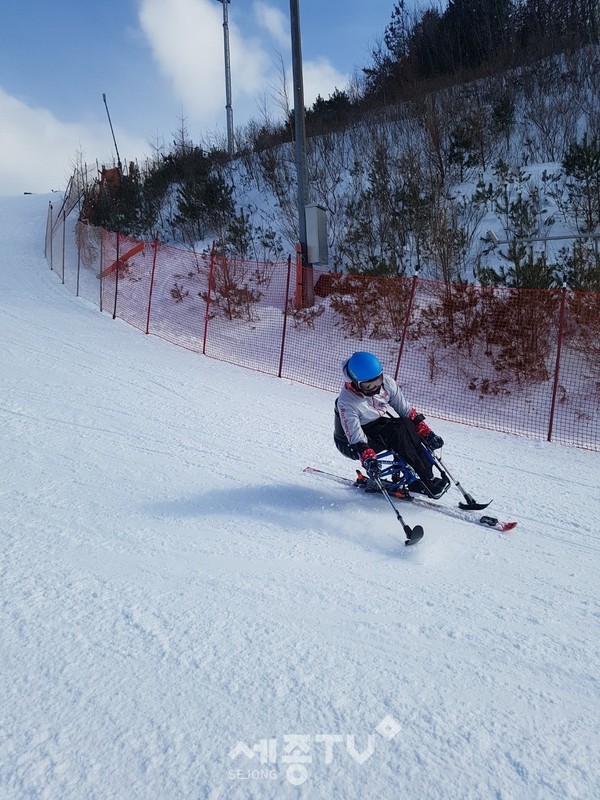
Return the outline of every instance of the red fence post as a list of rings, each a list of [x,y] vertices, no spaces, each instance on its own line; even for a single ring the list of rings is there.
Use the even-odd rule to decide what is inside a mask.
[[[104,229],[100,229],[101,233],[100,244],[100,259],[99,282],[99,309],[101,313],[103,310],[103,277],[104,249],[105,233]]]
[[[153,245],[154,249],[149,292],[147,316],[146,327],[145,333],[148,334],[150,321],[152,297],[157,256],[158,246],[158,232],[156,232],[154,241]]]
[[[394,376],[394,379],[397,381],[404,347],[409,323],[412,310],[413,301],[418,277],[419,268],[417,267],[413,276],[405,323],[403,330]]]
[[[561,299],[558,336],[556,361],[552,396],[550,412],[548,433],[547,440],[551,441],[554,419],[560,367],[560,360],[564,326],[564,316],[566,292],[567,292],[566,283],[563,284]]]
[[[288,264],[284,311],[284,317],[282,335],[281,347],[278,372],[278,377],[282,378],[282,369],[284,354],[287,324],[288,313],[289,293],[291,273],[291,253],[288,256]]]
[[[206,301],[205,320],[202,353],[204,356],[206,353],[207,333],[208,329],[209,313],[213,275],[215,256],[215,242],[213,241],[211,252],[209,274],[207,292]]]
[[[118,293],[119,275],[119,253],[120,235],[118,231],[116,234],[116,259],[115,282],[115,293],[114,297],[113,318],[114,319],[116,318],[117,302]]]
[[[54,231],[53,229],[52,212],[53,208],[51,203],[50,206],[50,268],[53,272],[53,235]]]

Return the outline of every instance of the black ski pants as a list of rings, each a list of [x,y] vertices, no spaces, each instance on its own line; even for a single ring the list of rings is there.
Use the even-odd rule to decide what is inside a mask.
[[[421,479],[431,480],[433,476],[432,466],[425,454],[418,434],[413,423],[406,418],[399,418],[383,417],[362,426],[370,447],[377,452],[388,449],[394,451],[414,468]]]

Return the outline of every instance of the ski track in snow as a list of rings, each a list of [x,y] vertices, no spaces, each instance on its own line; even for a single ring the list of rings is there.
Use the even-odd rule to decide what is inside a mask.
[[[600,503],[598,454],[433,420],[446,442],[443,459],[477,500],[495,499],[488,512],[520,523],[513,533],[504,534],[402,504],[407,524],[423,524],[426,538],[414,548],[404,548],[402,530],[384,500],[302,474],[308,463],[351,477],[354,466],[335,451],[332,440],[333,395],[210,360],[144,335],[68,293],[41,255],[48,197],[1,198],[0,331],[2,449],[0,591],[0,797],[12,800],[287,798],[439,800],[599,798],[598,567]],[[311,761],[294,768],[284,759],[290,734],[306,737]],[[239,742],[257,746],[270,739],[270,764],[230,753]],[[442,502],[456,504],[461,495],[452,487]]]

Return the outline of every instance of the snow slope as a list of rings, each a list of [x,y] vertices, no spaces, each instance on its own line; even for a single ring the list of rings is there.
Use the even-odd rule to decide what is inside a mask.
[[[447,441],[443,457],[476,499],[495,498],[490,512],[520,521],[514,533],[505,535],[423,509],[401,506],[408,524],[424,524],[426,537],[416,548],[404,548],[401,528],[384,500],[302,474],[307,463],[350,476],[354,466],[335,451],[331,436],[333,395],[213,361],[144,335],[69,294],[46,266],[42,251],[48,197],[0,198],[1,478],[0,492],[0,795],[1,799],[122,800],[249,798],[401,798],[405,800],[592,798],[600,797],[598,603],[599,523],[598,454],[430,420]],[[441,502],[454,505],[461,497],[455,488]]]

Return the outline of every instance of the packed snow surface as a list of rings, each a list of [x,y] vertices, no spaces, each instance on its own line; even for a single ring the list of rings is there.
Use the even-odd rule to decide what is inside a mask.
[[[132,800],[258,798],[411,800],[600,798],[599,619],[598,585],[600,500],[598,454],[428,419],[447,442],[442,455],[456,478],[480,501],[495,500],[487,513],[520,523],[506,535],[406,503],[400,508],[408,524],[423,524],[426,538],[414,548],[404,548],[402,528],[383,498],[302,473],[308,464],[351,477],[354,466],[332,446],[332,394],[210,360],[129,328],[69,293],[47,266],[42,253],[48,196],[0,199],[1,462],[0,797],[4,800]],[[439,504],[455,507],[461,496],[454,486]]]

